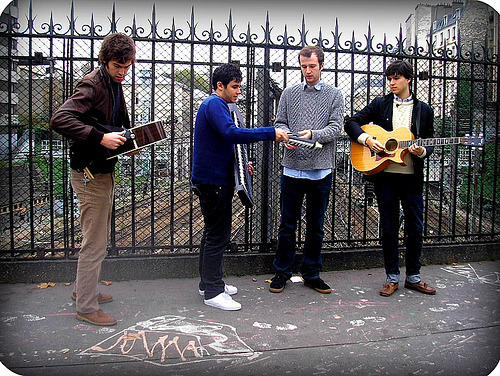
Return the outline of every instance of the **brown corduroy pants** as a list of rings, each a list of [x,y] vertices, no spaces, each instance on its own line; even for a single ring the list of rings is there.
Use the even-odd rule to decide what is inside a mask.
[[[99,308],[98,299],[98,286],[102,263],[106,255],[109,238],[114,190],[114,174],[94,174],[94,179],[85,181],[85,175],[71,169],[71,184],[78,197],[80,213],[81,227],[83,238],[78,258],[77,272],[74,290],[77,297],[76,306],[77,312],[85,314],[96,312]]]

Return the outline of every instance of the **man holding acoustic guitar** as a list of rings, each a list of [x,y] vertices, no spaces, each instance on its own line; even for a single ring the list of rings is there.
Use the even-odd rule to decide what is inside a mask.
[[[381,127],[382,132],[390,132],[405,128],[410,130],[416,139],[433,138],[433,111],[430,106],[418,100],[411,92],[410,85],[413,78],[412,66],[404,61],[399,60],[391,63],[385,72],[392,93],[376,98],[363,109],[350,118],[346,119],[344,127],[351,139],[363,146],[364,151],[372,160],[385,162],[365,172],[373,182],[379,210],[382,247],[387,278],[380,292],[381,296],[390,296],[399,288],[399,260],[398,239],[400,223],[400,205],[403,209],[406,234],[406,271],[405,288],[411,289],[427,294],[435,294],[436,290],[421,280],[420,272],[421,264],[420,260],[423,241],[423,174],[424,160],[433,152],[433,147],[426,147],[411,143],[401,156],[401,163],[395,163],[389,158],[397,152],[391,148],[392,142],[381,142],[384,136],[375,134],[374,129]],[[352,155],[351,159],[357,157]]]
[[[131,128],[121,84],[135,60],[135,49],[134,40],[122,33],[113,33],[104,38],[99,55],[100,67],[88,74],[78,83],[72,96],[62,104],[51,119],[51,128],[69,139],[70,149],[71,184],[78,197],[81,216],[81,226],[83,238],[79,253],[75,286],[72,297],[76,302],[76,319],[96,325],[105,326],[116,324],[116,320],[98,308],[100,304],[112,301],[112,295],[98,293],[98,285],[102,261],[106,257],[114,192],[114,168],[118,158],[108,159],[108,150],[115,150],[127,141],[123,131],[106,131],[108,127],[112,129]]]

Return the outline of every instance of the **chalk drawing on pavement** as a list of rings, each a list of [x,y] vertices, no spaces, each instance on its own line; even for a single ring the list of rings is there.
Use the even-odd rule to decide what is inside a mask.
[[[297,328],[297,326],[292,324],[286,324],[282,325],[279,325],[275,326],[275,330],[282,331],[287,331],[296,330]],[[273,327],[271,324],[258,322],[254,322],[253,325],[255,327],[262,329],[272,329]]]
[[[445,271],[465,278],[471,282],[479,281],[482,283],[486,283],[494,285],[500,285],[500,272],[494,272],[486,275],[480,276],[474,268],[469,264],[465,264],[461,265],[457,265],[447,266],[440,269]]]
[[[219,323],[202,321],[174,315],[165,315],[141,322],[115,334],[83,351],[79,355],[99,356],[103,355],[110,356],[122,356],[154,364],[160,366],[170,366],[195,362],[228,360],[245,357],[252,360],[262,353],[255,352],[241,340],[234,327]]]
[[[368,322],[370,321],[374,323],[381,323],[387,320],[385,319],[387,318],[378,316],[376,317],[365,317],[362,319],[358,319],[350,321],[350,323],[353,327],[357,327],[364,326],[366,322]]]

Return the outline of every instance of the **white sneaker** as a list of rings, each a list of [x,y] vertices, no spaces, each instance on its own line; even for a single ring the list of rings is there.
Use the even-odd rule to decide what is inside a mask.
[[[226,284],[225,287],[224,292],[229,295],[233,295],[237,294],[238,290],[236,286]],[[204,296],[204,290],[199,290],[199,294],[202,296]]]
[[[233,300],[232,297],[225,293],[220,293],[220,294],[213,298],[212,299],[204,300],[204,303],[209,306],[210,306],[224,310],[232,311],[241,309],[241,304]]]

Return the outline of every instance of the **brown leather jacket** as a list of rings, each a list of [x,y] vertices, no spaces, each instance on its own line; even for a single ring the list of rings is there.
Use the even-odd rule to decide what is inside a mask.
[[[115,100],[111,79],[103,65],[82,78],[82,80],[78,83],[72,96],[66,100],[54,114],[50,122],[51,129],[69,139],[71,161],[70,166],[79,171],[86,167],[93,173],[108,173],[113,171],[117,158],[107,160],[107,149],[100,144],[104,134],[109,130],[102,127],[113,126],[123,128],[130,128],[130,121],[127,111],[122,88],[119,84],[120,106],[115,124],[112,124],[113,111]]]

